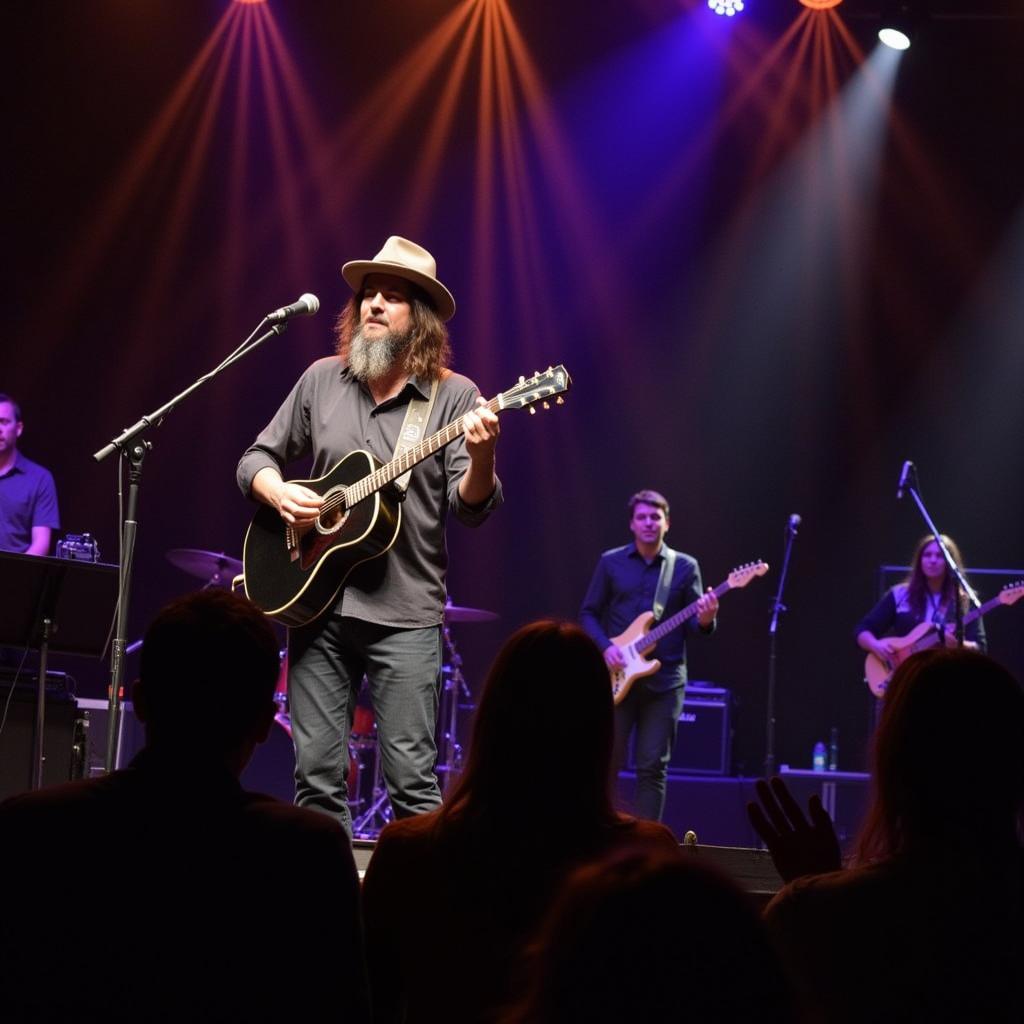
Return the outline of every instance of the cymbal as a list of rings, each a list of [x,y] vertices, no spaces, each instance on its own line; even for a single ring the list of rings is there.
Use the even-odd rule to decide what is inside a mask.
[[[495,620],[499,617],[497,613],[486,610],[468,607],[458,606],[449,603],[444,606],[444,617],[446,622],[479,622]]]
[[[196,549],[172,549],[166,552],[166,557],[171,564],[191,575],[209,582],[230,584],[233,577],[241,573],[243,568],[242,562],[225,554]]]

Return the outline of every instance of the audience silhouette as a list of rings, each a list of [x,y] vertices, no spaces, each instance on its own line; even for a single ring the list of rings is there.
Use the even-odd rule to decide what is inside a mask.
[[[1024,911],[1021,904],[1024,861],[1020,827],[1024,795],[1024,695],[1012,675],[989,657],[969,650],[936,650],[914,655],[895,671],[887,693],[873,749],[873,796],[851,870],[836,871],[837,849],[826,814],[813,805],[809,823],[778,779],[758,790],[765,809],[751,808],[751,818],[784,876],[805,875],[786,886],[766,908],[765,919],[809,1009],[809,1019],[832,1022],[1017,1021],[1024,1019]]]
[[[576,625],[543,620],[518,630],[499,651],[481,695],[467,768],[450,800],[435,812],[390,824],[382,833],[365,875],[364,901],[374,1014],[378,1020],[477,1022],[493,1019],[521,990],[521,953],[570,870],[619,846],[638,843],[675,852],[677,844],[667,827],[618,815],[611,806],[608,778],[612,741],[612,704],[607,669],[595,643]]]
[[[242,790],[237,778],[257,743],[265,739],[273,717],[278,655],[275,635],[263,615],[246,600],[225,591],[207,590],[172,603],[160,613],[146,634],[134,704],[146,732],[146,744],[128,768],[94,780],[71,783],[13,797],[0,805],[0,849],[7,894],[0,919],[0,963],[4,967],[3,1000],[6,1020],[59,1021],[164,1021],[367,1020],[369,1015],[357,876],[347,837],[331,818]]]
[[[631,848],[577,870],[562,891],[531,950],[532,974],[525,999],[505,1020],[505,1024],[620,1024],[624,1021],[653,1022],[690,1021],[724,1023],[756,1021],[768,1024],[796,1021],[793,996],[780,963],[751,900],[729,880],[681,853]]]

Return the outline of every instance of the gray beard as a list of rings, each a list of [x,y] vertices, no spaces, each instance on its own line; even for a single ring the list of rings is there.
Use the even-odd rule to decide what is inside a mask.
[[[358,380],[365,382],[379,380],[391,373],[395,365],[408,349],[412,335],[412,330],[403,333],[390,331],[371,341],[365,337],[362,325],[352,335],[348,364],[351,371]]]

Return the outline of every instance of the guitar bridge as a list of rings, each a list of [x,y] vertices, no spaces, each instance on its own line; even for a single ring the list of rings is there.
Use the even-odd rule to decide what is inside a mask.
[[[285,531],[285,539],[286,545],[289,555],[289,561],[294,562],[300,557],[299,542],[299,538],[298,533],[292,525],[287,525]]]

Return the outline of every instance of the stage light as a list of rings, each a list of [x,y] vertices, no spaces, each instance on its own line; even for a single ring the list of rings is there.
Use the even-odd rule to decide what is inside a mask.
[[[800,0],[801,5],[813,10],[827,10],[839,6],[843,0]]]
[[[897,50],[905,50],[910,47],[918,19],[916,5],[906,0],[896,0],[883,5],[881,16],[881,26],[878,33],[878,38],[884,45]]]
[[[716,14],[731,17],[744,10],[744,4],[743,0],[707,0],[709,8]]]

